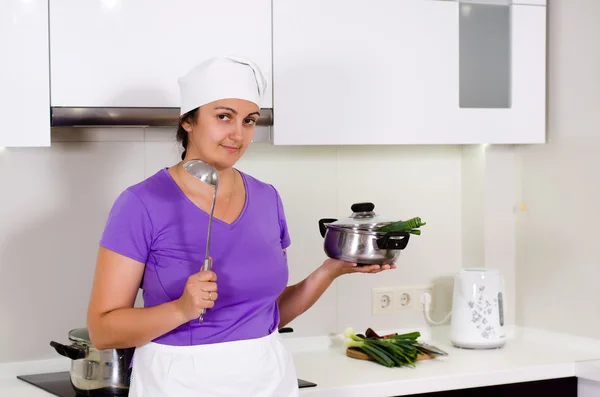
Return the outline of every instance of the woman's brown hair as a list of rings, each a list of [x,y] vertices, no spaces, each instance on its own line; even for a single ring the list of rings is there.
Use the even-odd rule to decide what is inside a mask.
[[[182,161],[184,159],[187,153],[187,149],[189,141],[188,140],[188,133],[183,127],[183,123],[186,122],[193,124],[195,123],[196,115],[199,108],[196,108],[186,113],[179,118],[179,122],[177,131],[176,136],[177,141],[180,142],[183,148],[183,152],[181,156]]]

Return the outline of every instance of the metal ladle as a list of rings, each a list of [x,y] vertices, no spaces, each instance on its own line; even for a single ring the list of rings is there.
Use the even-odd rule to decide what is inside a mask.
[[[213,215],[216,199],[218,184],[218,174],[216,169],[212,166],[200,160],[195,159],[187,161],[183,164],[183,168],[194,177],[199,180],[214,187],[214,191],[209,220],[205,256],[203,264],[201,268],[203,271],[211,269],[211,260],[209,256],[209,252],[212,226]],[[206,308],[204,308],[201,313],[199,319],[200,325],[203,321],[203,318],[206,312]]]

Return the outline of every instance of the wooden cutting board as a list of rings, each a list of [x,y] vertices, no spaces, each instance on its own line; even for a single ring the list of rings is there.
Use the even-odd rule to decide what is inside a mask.
[[[362,351],[352,348],[347,348],[346,351],[346,355],[349,357],[361,360],[374,361],[376,361],[375,360]],[[424,354],[418,354],[417,356],[417,360],[419,361],[423,360],[434,359],[435,357],[431,355],[422,353]]]

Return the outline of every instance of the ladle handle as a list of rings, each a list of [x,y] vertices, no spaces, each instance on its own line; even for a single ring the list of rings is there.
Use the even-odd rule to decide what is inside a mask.
[[[201,269],[203,271],[210,270],[212,266],[212,261],[210,257],[206,257],[208,258],[205,258]],[[202,324],[204,316],[206,312],[206,308],[203,308],[198,320],[200,325],[201,324]]]
[[[201,269],[203,271],[210,270],[212,266],[212,261],[210,257],[204,259],[203,265]]]
[[[199,324],[202,324],[203,323],[203,319],[206,312],[206,308],[203,308],[201,313],[198,319]]]

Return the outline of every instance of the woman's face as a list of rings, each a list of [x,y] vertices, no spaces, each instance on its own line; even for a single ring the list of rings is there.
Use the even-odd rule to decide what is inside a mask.
[[[259,115],[259,108],[254,102],[238,99],[223,99],[201,106],[196,113],[196,120],[190,123],[184,122],[183,127],[188,133],[188,146],[186,158],[199,158],[211,164],[219,170],[232,167],[240,158],[253,138],[255,125]]]

